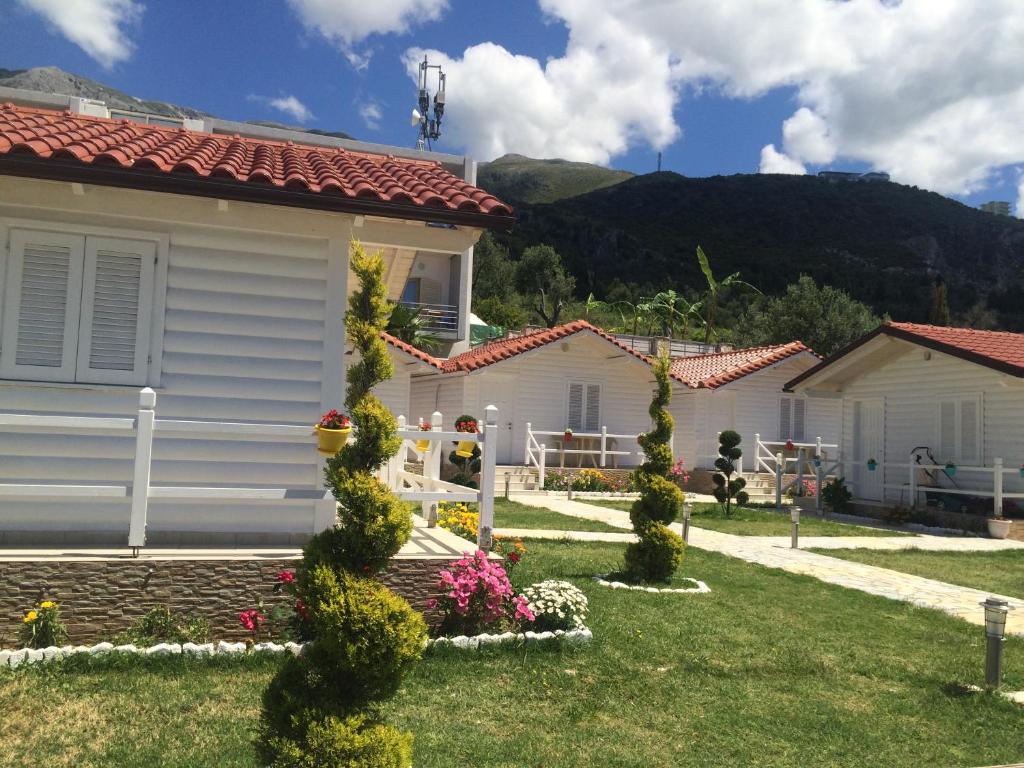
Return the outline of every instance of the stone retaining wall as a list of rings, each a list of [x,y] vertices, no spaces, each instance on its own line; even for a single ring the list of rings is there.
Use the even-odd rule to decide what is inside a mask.
[[[239,611],[255,607],[261,597],[268,613],[275,605],[291,605],[288,596],[272,594],[278,572],[296,567],[297,559],[199,560],[106,559],[90,561],[0,561],[0,648],[15,648],[23,613],[45,598],[59,601],[69,635],[69,643],[73,645],[107,641],[155,606],[168,605],[173,612],[193,613],[209,620],[213,639],[243,639],[248,636],[238,620]],[[435,587],[438,572],[451,562],[446,559],[409,559],[394,559],[382,576],[383,582],[407,599],[416,609],[426,612],[426,602]]]

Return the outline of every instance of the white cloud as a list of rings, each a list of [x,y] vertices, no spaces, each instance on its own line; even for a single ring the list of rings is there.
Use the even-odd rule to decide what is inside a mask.
[[[377,131],[380,127],[380,122],[383,117],[381,107],[376,102],[371,100],[360,105],[359,110],[359,114],[367,128]]]
[[[408,32],[412,26],[438,20],[448,8],[448,0],[351,0],[287,0],[307,28],[318,33],[338,46],[354,67],[363,68],[367,66],[372,53],[367,50],[358,50],[357,45],[373,35]]]
[[[21,5],[41,15],[65,37],[106,68],[111,68],[114,64],[126,60],[131,56],[134,46],[128,38],[126,28],[140,19],[143,9],[142,5],[131,0],[19,0]]]
[[[758,172],[766,174],[779,174],[802,175],[807,173],[806,167],[798,160],[784,153],[780,153],[772,143],[763,147],[761,151],[759,168]]]
[[[1024,219],[1024,175],[1022,175],[1019,180],[1017,190],[1018,195],[1015,208],[1016,217]]]
[[[269,97],[252,94],[247,97],[249,101],[259,102],[286,114],[300,124],[305,124],[316,117],[306,105],[293,95],[288,95],[276,97]]]
[[[448,136],[484,160],[509,151],[603,162],[639,144],[659,148],[680,135],[675,116],[683,93],[716,91],[728,97],[750,99],[780,88],[791,89],[797,102],[795,112],[783,125],[781,148],[763,152],[769,164],[799,165],[854,161],[891,173],[894,179],[947,193],[967,193],[984,187],[1000,167],[1024,162],[1024,44],[1024,3],[1019,0],[845,0],[671,0],[538,0],[545,14],[568,29],[567,50],[544,63],[487,42],[445,59],[449,72]],[[411,50],[405,58],[410,65],[419,53]]]

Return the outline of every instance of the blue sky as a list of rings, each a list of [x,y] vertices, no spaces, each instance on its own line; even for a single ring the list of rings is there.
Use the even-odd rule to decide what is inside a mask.
[[[449,71],[449,122],[437,149],[486,156],[508,151],[595,161],[638,172],[653,171],[661,147],[664,167],[690,176],[829,168],[889,170],[902,181],[937,190],[973,204],[988,199],[1016,200],[1024,146],[993,149],[987,137],[973,137],[989,154],[942,139],[968,126],[939,122],[986,88],[984,82],[930,95],[932,103],[919,105],[899,94],[948,79],[938,58],[930,78],[927,49],[911,62],[895,60],[906,52],[876,51],[859,63],[863,75],[849,74],[848,57],[815,51],[789,59],[775,52],[781,46],[801,46],[789,27],[801,21],[787,16],[796,5],[813,5],[820,0],[766,0],[782,4],[770,23],[756,19],[759,36],[779,35],[765,46],[744,42],[742,6],[731,16],[683,0],[646,4],[674,9],[668,21],[636,12],[636,0],[475,0],[382,0],[372,13],[351,0],[174,0],[76,0],[74,10],[56,0],[0,0],[0,23],[5,43],[0,68],[54,65],[139,96],[185,104],[230,119],[301,122],[272,106],[272,100],[293,97],[312,115],[301,119],[305,126],[344,131],[368,141],[410,146],[416,137],[407,120],[416,95],[407,62],[411,49],[430,49]],[[891,24],[894,37],[921,26],[918,20],[888,14],[876,0],[854,0],[849,5],[864,17],[829,20],[819,11],[803,25],[831,24],[823,29],[807,29],[807,36],[835,34],[835,51],[867,49],[869,43],[855,37],[858,22]],[[871,77],[890,68],[919,77],[872,93]],[[936,48],[965,21],[953,17],[933,35]],[[1006,99],[1006,82],[992,81],[992,105]],[[675,17],[701,12],[700,23],[671,27]],[[976,50],[961,53],[983,59],[994,45],[982,39]],[[373,104],[381,117],[367,121],[360,113]],[[891,142],[877,124],[892,120]],[[970,63],[989,72],[983,60]],[[862,103],[864,111],[842,105]],[[1018,117],[1007,108],[1006,121]]]

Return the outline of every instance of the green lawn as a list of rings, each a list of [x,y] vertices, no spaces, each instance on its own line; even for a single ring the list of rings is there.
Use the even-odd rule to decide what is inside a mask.
[[[608,532],[624,533],[629,530],[614,527],[601,522],[574,517],[543,508],[533,507],[500,497],[495,499],[494,520],[494,528],[520,528],[550,530]]]
[[[765,536],[789,536],[791,531],[791,521],[788,511],[781,513],[771,509],[744,507],[735,507],[728,518],[719,504],[695,504],[691,518],[691,524],[698,527],[736,535]],[[802,514],[800,524],[800,536],[899,536],[908,534],[889,530],[846,524],[818,518],[810,514]],[[629,511],[632,502],[624,500],[603,500],[585,499],[584,503],[625,511]]]
[[[590,597],[595,642],[580,648],[491,649],[475,653],[432,651],[406,680],[399,695],[388,706],[389,717],[415,732],[415,768],[493,768],[574,766],[668,768],[850,766],[975,766],[1011,763],[1024,758],[1024,719],[1018,707],[994,695],[959,696],[957,684],[983,681],[984,639],[982,629],[945,615],[695,549],[688,551],[683,573],[708,581],[711,595],[660,595],[612,590],[597,586],[589,576],[621,566],[622,545],[536,542],[516,575],[518,582],[564,577],[582,587]],[[0,672],[0,766],[256,768],[249,740],[258,714],[258,697],[277,663],[276,659],[193,661],[171,658],[73,663]],[[1010,638],[1005,645],[1006,688],[1024,689],[1024,639]]]
[[[1024,549],[994,552],[941,552],[912,549],[895,551],[852,549],[817,549],[812,551],[827,555],[986,591],[1024,599]]]

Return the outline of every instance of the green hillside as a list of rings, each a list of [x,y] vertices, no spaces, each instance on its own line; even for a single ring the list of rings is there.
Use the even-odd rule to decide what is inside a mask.
[[[778,294],[802,273],[837,287],[898,320],[925,320],[935,271],[949,283],[950,305],[955,315],[984,301],[1005,328],[1024,329],[1024,221],[984,213],[942,196],[895,183],[832,182],[809,176],[753,175],[688,178],[665,172],[634,177],[616,185],[547,204],[519,204],[519,225],[507,238],[514,254],[527,244],[550,243],[560,252],[577,280],[577,294],[603,296],[614,281],[658,289],[668,287],[696,292],[703,284],[693,252],[699,242],[709,254],[719,275],[737,270],[767,293]]]
[[[630,172],[605,168],[597,165],[556,159],[540,160],[509,153],[489,163],[480,163],[477,183],[500,198],[514,204],[529,203],[547,203],[582,194],[613,185],[634,177]]]

